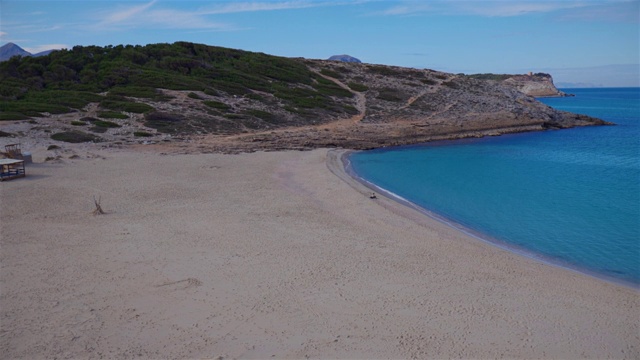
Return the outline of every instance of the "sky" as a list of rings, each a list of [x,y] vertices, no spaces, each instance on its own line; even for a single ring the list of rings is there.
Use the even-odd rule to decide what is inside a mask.
[[[484,73],[519,74],[531,71],[550,73],[558,87],[579,87],[602,86],[613,87],[640,86],[640,0],[446,0],[257,0],[253,1],[129,0],[0,0],[0,44],[12,42],[32,53],[50,49],[71,48],[77,45],[139,45],[185,41],[252,51],[281,56],[326,59],[333,55],[348,54],[366,63],[399,66],[467,74]]]

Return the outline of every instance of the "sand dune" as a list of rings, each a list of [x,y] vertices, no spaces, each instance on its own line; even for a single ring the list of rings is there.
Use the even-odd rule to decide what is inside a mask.
[[[480,242],[382,197],[370,200],[366,189],[344,176],[334,160],[327,169],[327,149],[308,152],[278,152],[231,155],[162,155],[139,151],[97,150],[92,158],[67,159],[64,163],[33,164],[27,168],[27,178],[1,183],[0,352],[3,358],[401,358],[640,358],[640,298],[637,291],[524,258]],[[100,197],[106,215],[92,216],[93,196]]]

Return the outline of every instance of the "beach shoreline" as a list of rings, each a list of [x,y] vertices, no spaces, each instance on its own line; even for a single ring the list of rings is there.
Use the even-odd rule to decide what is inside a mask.
[[[364,192],[357,184],[361,185],[377,196],[380,195],[391,200],[401,206],[407,207],[431,219],[439,222],[474,239],[487,244],[542,263],[589,276],[595,279],[617,285],[623,286],[636,291],[640,291],[640,284],[610,276],[556,259],[542,255],[525,248],[516,246],[505,241],[493,238],[483,233],[467,227],[433,211],[420,206],[359,176],[351,166],[349,156],[358,150],[343,150],[333,149],[328,152],[327,160],[329,168],[334,174],[350,184],[357,190]],[[392,206],[390,203],[385,206]]]
[[[640,358],[640,299],[637,291],[535,261],[481,242],[381,195],[371,200],[370,190],[340,170],[339,152],[331,150],[261,152],[232,155],[198,153],[196,149],[180,149],[188,154],[173,154],[151,149],[90,149],[89,155],[43,163],[44,153],[34,153],[35,164],[28,165],[26,178],[3,182],[0,190],[2,235],[0,313],[1,322],[0,351],[8,358],[523,358]],[[106,215],[92,216],[93,197],[100,198]]]

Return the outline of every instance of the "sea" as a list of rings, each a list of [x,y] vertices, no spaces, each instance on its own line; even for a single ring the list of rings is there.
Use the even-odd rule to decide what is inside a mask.
[[[417,145],[353,152],[347,159],[352,174],[377,189],[421,209],[425,213],[492,244],[538,260],[636,288],[640,288],[640,88],[591,88],[587,89],[561,89],[575,97],[537,99],[553,108],[597,117],[616,124],[612,126],[598,126],[505,135],[494,137],[435,142]]]

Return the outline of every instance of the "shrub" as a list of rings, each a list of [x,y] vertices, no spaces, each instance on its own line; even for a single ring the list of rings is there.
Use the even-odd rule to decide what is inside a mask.
[[[216,101],[203,101],[204,104],[215,109],[223,110],[227,110],[231,107],[230,106],[224,103]]]
[[[154,108],[146,104],[142,103],[128,101],[118,100],[112,98],[108,98],[100,102],[100,107],[106,109],[114,111],[121,111],[135,113],[145,113],[154,110]]]
[[[73,121],[72,120],[71,125],[76,126],[83,126],[87,125],[87,123],[83,121]]]
[[[2,111],[4,112],[0,112],[0,121],[7,120],[24,120],[29,119],[29,116],[24,115],[23,113],[17,112],[6,112]]]
[[[397,91],[395,89],[389,88],[382,88],[384,89],[380,89],[377,98],[383,100],[393,102],[403,101],[401,97],[397,95]]]
[[[118,124],[113,122],[101,120],[95,120],[94,122],[93,120],[93,125],[97,127],[109,128],[113,128],[122,127]]]
[[[125,119],[129,118],[129,116],[120,112],[110,111],[105,111],[97,113],[99,114],[96,115],[101,118],[105,118],[110,119],[108,118],[117,119]]]
[[[141,131],[136,131],[132,134],[136,137],[151,137],[154,135],[152,134],[147,132]]]
[[[359,92],[363,92],[368,90],[369,89],[366,85],[359,83],[353,82],[349,82],[347,85],[353,90]]]
[[[117,86],[110,89],[109,94],[111,96],[120,96],[140,98],[144,98],[156,100],[166,100],[170,98],[159,91],[154,87],[132,86]]]
[[[323,69],[319,72],[323,75],[338,79],[342,78],[342,74],[339,73],[329,69]]]
[[[72,143],[93,142],[97,142],[102,139],[94,135],[79,131],[68,131],[66,132],[62,132],[51,135],[51,138],[54,140]]]

